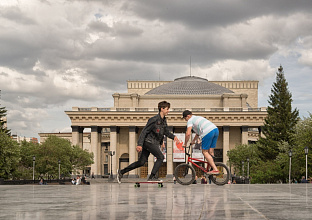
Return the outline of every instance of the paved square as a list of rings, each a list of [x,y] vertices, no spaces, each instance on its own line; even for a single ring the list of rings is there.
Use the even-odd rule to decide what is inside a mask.
[[[156,184],[142,184],[140,188],[135,188],[133,183],[103,183],[76,186],[70,185],[30,185],[14,186],[0,185],[0,219],[29,219],[33,220],[40,219],[73,219],[77,220],[100,219],[174,219],[178,220],[183,219],[261,219],[312,219],[312,184],[304,184],[238,185],[227,185],[223,186],[195,184],[187,186],[165,182],[163,188],[158,188]]]

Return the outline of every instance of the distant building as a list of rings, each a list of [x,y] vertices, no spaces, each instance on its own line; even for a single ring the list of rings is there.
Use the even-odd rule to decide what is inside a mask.
[[[106,175],[112,170],[115,178],[117,168],[123,168],[138,159],[136,148],[138,138],[148,119],[158,113],[158,102],[165,100],[171,103],[171,108],[167,120],[170,130],[183,138],[186,128],[186,123],[182,118],[182,112],[186,109],[191,110],[193,114],[205,117],[217,125],[220,133],[215,152],[218,161],[228,162],[227,151],[234,148],[238,144],[247,144],[258,140],[264,120],[267,115],[266,107],[258,108],[258,81],[209,81],[198,77],[190,76],[178,78],[173,81],[127,81],[128,93],[113,93],[114,107],[72,107],[72,111],[65,111],[71,121],[72,132],[55,134],[59,136],[69,139],[72,143],[93,152],[95,161],[86,172],[93,173],[98,177]],[[175,167],[185,159],[179,157],[179,153],[171,139],[166,140],[165,160],[159,172],[159,177],[172,177]],[[146,177],[153,167],[154,159],[151,155],[147,164],[139,169],[128,172],[130,177]],[[54,134],[40,133],[41,142],[49,135]],[[91,132],[83,133],[85,128],[91,128]],[[116,155],[110,156],[109,151],[114,151]]]
[[[24,137],[15,135],[11,135],[11,139],[12,139],[18,142],[18,143],[22,143],[20,142],[24,141],[32,143],[38,143],[38,139],[34,137]]]

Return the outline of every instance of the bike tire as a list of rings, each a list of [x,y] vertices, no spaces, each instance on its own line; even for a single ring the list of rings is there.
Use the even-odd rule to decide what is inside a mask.
[[[228,167],[224,164],[220,162],[215,162],[216,167],[217,167],[220,172],[220,174],[218,175],[210,175],[209,177],[214,184],[219,185],[223,185],[227,184],[230,178],[230,172]]]
[[[193,183],[195,179],[196,173],[195,169],[191,166],[188,164],[184,163],[179,165],[175,168],[174,175],[175,177],[177,182],[182,185],[189,185]]]

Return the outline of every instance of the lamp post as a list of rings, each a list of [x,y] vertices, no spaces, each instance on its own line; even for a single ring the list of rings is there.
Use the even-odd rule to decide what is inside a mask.
[[[291,182],[291,162],[292,152],[290,149],[289,154],[289,160],[290,158],[289,167],[289,185]]]
[[[111,156],[111,168],[110,179],[113,179],[113,175],[112,166],[112,158],[114,154],[115,156],[115,151],[109,151],[109,155]]]
[[[34,155],[33,157],[33,182],[35,182],[35,159],[36,159]]]
[[[231,176],[231,161],[229,157],[229,161],[230,171],[230,178]],[[229,151],[227,151],[227,155],[229,155]]]
[[[244,161],[242,161],[242,175],[244,178]]]
[[[248,163],[247,170],[247,177],[249,180],[249,157],[247,157],[247,165]]]
[[[58,178],[60,181],[60,168],[61,160],[59,158],[58,162],[59,168],[59,173]]]
[[[304,149],[306,157],[306,181],[308,177],[307,172],[308,174],[307,167],[307,159],[309,148],[306,146]]]

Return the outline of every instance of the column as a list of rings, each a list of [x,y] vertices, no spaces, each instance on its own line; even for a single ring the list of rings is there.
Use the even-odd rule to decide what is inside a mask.
[[[223,163],[226,164],[228,160],[227,152],[230,148],[230,126],[223,126],[223,154]]]
[[[130,95],[132,102],[132,107],[134,108],[138,106],[138,94],[134,93],[132,94],[130,94]]]
[[[101,128],[97,126],[91,126],[91,152],[93,152],[94,156],[94,164],[91,165],[91,174],[94,173],[95,177],[101,178],[101,153],[100,151],[101,145],[100,141],[101,137]]]
[[[241,94],[241,106],[242,108],[246,108],[247,106],[246,102],[247,103],[246,101],[248,97],[248,95],[246,94]]]
[[[223,94],[222,97],[223,102],[223,106],[221,107],[229,107],[229,100],[230,94]]]
[[[131,164],[135,162],[136,160],[136,136],[137,130],[136,126],[129,126],[129,164]],[[137,173],[137,169],[136,169],[129,172],[129,178],[136,178],[138,177]]]
[[[81,146],[79,147],[83,149],[83,132],[84,128],[83,127],[79,127],[78,132],[79,130],[79,142],[78,145]]]
[[[119,93],[115,93],[112,95],[114,99],[114,108],[118,108],[119,106],[119,102],[120,94]]]
[[[165,177],[170,178],[172,179],[173,177],[173,145],[174,143],[172,139],[168,138],[167,139],[167,153],[166,157],[167,161],[167,176]],[[174,126],[168,126],[169,131],[173,133],[174,128],[172,127]]]
[[[110,158],[111,160],[112,158],[112,169],[113,177],[116,177],[117,167],[117,150],[118,138],[117,134],[119,133],[119,127],[115,126],[111,126],[110,129],[110,151],[115,151],[115,155]]]
[[[263,133],[263,126],[259,126],[258,128],[259,134],[259,140],[261,138],[265,138],[265,135]]]
[[[72,128],[72,144],[75,145],[79,145],[82,149],[83,145],[83,129],[85,128],[78,126],[71,126]]]
[[[79,126],[71,126],[72,128],[72,144],[75,145],[79,145]]]
[[[241,144],[248,144],[248,126],[242,126],[241,129]]]

